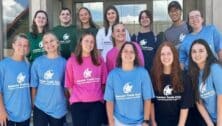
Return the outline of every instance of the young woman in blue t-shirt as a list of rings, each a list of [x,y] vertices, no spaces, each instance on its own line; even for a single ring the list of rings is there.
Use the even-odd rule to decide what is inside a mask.
[[[19,34],[14,37],[14,38],[12,42],[12,46],[13,52],[11,56],[4,59],[0,62],[0,126],[29,126],[29,122],[31,114],[31,105],[30,86],[29,79],[30,75],[29,73],[30,67],[29,63],[25,60],[25,56],[28,54],[29,48],[29,42],[27,36],[24,34]]]
[[[33,111],[33,120],[34,126],[63,126],[64,119],[67,112],[67,108],[64,86],[64,76],[65,72],[66,60],[62,57],[60,56],[59,49],[59,42],[55,35],[52,33],[46,33],[43,37],[43,47],[46,52],[46,55],[41,56],[36,59],[35,60],[32,65],[31,70],[31,85],[32,89]]]
[[[192,81],[193,87],[195,90],[195,99],[198,111],[199,111],[204,120],[207,125],[208,126],[221,126],[222,124],[222,87],[221,83],[222,83],[221,77],[222,71],[222,67],[221,65],[215,57],[206,41],[202,39],[197,39],[192,43],[189,55],[189,65],[188,70]]]

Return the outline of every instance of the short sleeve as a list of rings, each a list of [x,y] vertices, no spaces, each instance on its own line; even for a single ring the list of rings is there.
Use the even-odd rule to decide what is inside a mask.
[[[154,98],[154,93],[152,85],[149,74],[144,68],[144,72],[142,72],[142,77],[141,75],[142,83],[142,90],[143,98],[144,100],[148,100]]]
[[[213,34],[213,40],[216,53],[217,52],[219,52],[222,48],[222,37],[220,33],[215,27],[216,26],[212,26]]]
[[[211,73],[213,82],[216,92],[217,95],[221,95],[222,93],[222,82],[221,78],[222,72],[222,66],[221,66],[218,64],[213,64],[211,68]]]
[[[113,81],[114,77],[113,79],[112,74],[111,72],[108,76],[105,89],[104,99],[107,101],[114,101],[114,92],[113,85]]]
[[[103,37],[104,31],[103,33],[104,29],[105,28],[100,28],[102,29],[99,29],[98,33],[97,31],[96,40],[97,48],[102,50],[103,48]]]
[[[106,83],[107,75],[107,68],[105,63],[102,57],[100,58],[101,60],[101,65],[102,69],[101,67],[102,72],[101,77],[102,80],[102,84],[105,84]]]
[[[35,60],[32,65],[31,70],[31,87],[38,87],[39,81],[38,69],[38,65],[37,60]]]

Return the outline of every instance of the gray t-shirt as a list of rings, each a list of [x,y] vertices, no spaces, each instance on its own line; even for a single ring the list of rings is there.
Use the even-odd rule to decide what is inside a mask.
[[[178,49],[181,43],[185,36],[185,35],[189,33],[187,24],[185,23],[187,22],[183,22],[181,25],[177,26],[173,25],[166,30],[164,34],[164,40],[166,40],[172,42],[173,42],[173,43],[177,49]]]

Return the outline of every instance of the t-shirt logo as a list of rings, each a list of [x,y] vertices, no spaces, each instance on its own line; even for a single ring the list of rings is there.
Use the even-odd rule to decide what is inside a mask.
[[[63,35],[63,40],[68,40],[70,36],[68,35],[70,34],[66,33]]]
[[[19,73],[17,77],[17,83],[20,84],[24,83],[26,77],[27,76],[23,75],[23,73]]]
[[[90,78],[92,76],[92,72],[91,69],[90,71],[88,67],[87,69],[85,69],[83,74],[84,78]]]
[[[140,41],[140,45],[143,46],[145,46],[147,43],[147,41],[143,39]]]
[[[200,85],[200,88],[199,89],[201,93],[205,93],[206,91],[206,84],[202,82]]]
[[[183,33],[182,32],[179,36],[179,40],[181,43],[184,39],[186,35]]]
[[[133,88],[133,85],[129,83],[131,82],[127,82],[123,87],[123,92],[126,94],[131,93]]]
[[[40,41],[39,44],[39,48],[43,48],[43,41]]]
[[[168,85],[164,87],[163,93],[165,96],[172,95],[172,92],[173,90],[170,85]]]
[[[44,79],[47,80],[52,79],[52,78],[54,74],[52,70],[47,70],[44,74]]]

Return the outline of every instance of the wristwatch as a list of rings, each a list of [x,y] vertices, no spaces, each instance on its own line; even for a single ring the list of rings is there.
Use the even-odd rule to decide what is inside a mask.
[[[150,120],[143,120],[143,123],[148,124],[150,124]]]

